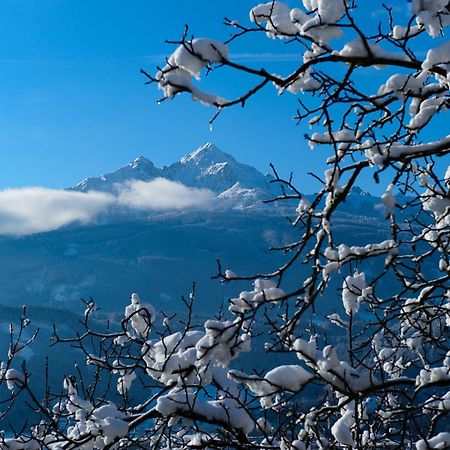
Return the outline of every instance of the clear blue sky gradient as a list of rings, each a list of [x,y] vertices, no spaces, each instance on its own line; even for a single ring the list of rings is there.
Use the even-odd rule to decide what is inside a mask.
[[[142,154],[153,160],[158,165],[169,164],[206,142],[211,141],[240,160],[267,172],[269,162],[274,162],[283,174],[295,170],[302,191],[310,192],[314,186],[305,172],[319,169],[319,157],[308,148],[303,137],[308,127],[295,125],[296,98],[291,95],[277,96],[275,89],[269,87],[245,107],[224,112],[210,132],[207,122],[214,112],[184,96],[158,106],[156,100],[162,96],[155,86],[146,87],[139,71],[141,67],[151,72],[174,49],[163,40],[179,38],[186,23],[195,35],[226,39],[231,31],[221,24],[224,16],[246,22],[249,10],[258,1],[194,0],[173,0],[169,2],[156,2],[145,0],[1,0],[0,7],[0,132],[1,151],[0,188],[36,185],[57,188],[71,186],[84,178],[114,170]],[[261,66],[271,63],[271,70],[286,73],[293,64],[294,49],[259,35],[231,45],[231,52],[244,61],[256,53],[265,54],[257,64]],[[226,96],[239,92],[248,80],[228,76],[223,75],[206,83],[211,89]],[[285,53],[287,61],[269,61],[280,50]]]

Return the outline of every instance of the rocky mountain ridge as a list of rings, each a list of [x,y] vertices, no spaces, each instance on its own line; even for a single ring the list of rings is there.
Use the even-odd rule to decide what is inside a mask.
[[[153,162],[144,156],[140,156],[127,165],[113,172],[97,177],[87,178],[71,189],[82,192],[93,191],[110,192],[114,190],[115,185],[132,180],[150,181],[159,177],[178,182],[187,186],[208,189],[219,195],[238,183],[244,189],[256,189],[271,192],[270,182],[273,177],[261,173],[254,167],[240,163],[231,155],[220,150],[213,143],[207,143],[173,164],[159,168],[155,166]]]
[[[113,172],[96,177],[87,178],[75,186],[68,189],[83,192],[96,191],[113,193],[119,189],[122,185],[135,180],[147,182],[160,178],[179,183],[189,187],[211,190],[216,200],[212,206],[221,210],[228,209],[258,211],[262,209],[266,210],[264,201],[273,198],[279,191],[279,187],[273,182],[274,178],[269,174],[264,174],[252,166],[238,162],[232,155],[221,150],[212,143],[207,143],[173,164],[159,168],[145,156],[138,157],[127,165]],[[351,201],[344,205],[344,210],[356,209],[360,214],[361,208],[369,215],[376,213],[376,205],[382,203],[379,198],[371,195],[358,187],[353,187],[349,197]]]

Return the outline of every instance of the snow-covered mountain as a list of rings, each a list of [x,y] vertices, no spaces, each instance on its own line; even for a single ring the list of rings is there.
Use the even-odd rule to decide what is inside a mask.
[[[93,191],[109,192],[113,191],[115,185],[130,180],[134,180],[149,181],[155,178],[162,176],[161,169],[157,168],[150,160],[143,156],[140,156],[127,165],[113,172],[97,177],[93,177],[85,179],[71,189],[82,192]]]
[[[217,195],[218,204],[225,209],[234,208],[232,209],[247,210],[255,210],[253,209],[264,207],[263,200],[269,199],[272,193],[263,187],[247,188],[240,182],[236,182],[234,185]]]
[[[189,290],[192,282],[196,280],[199,303],[202,310],[215,311],[219,303],[229,295],[233,295],[235,287],[224,286],[220,293],[216,282],[210,279],[216,268],[215,263],[217,258],[239,273],[270,271],[284,262],[285,254],[269,254],[267,249],[291,241],[296,234],[284,217],[295,217],[296,202],[277,206],[272,203],[265,205],[262,200],[273,196],[275,191],[270,177],[247,165],[239,163],[236,159],[211,144],[207,144],[170,166],[158,168],[146,157],[139,157],[126,166],[102,176],[86,179],[72,189],[80,192],[97,191],[112,193],[111,197],[118,199],[122,193],[117,188],[135,180],[149,182],[160,177],[198,188],[207,188],[215,193],[214,207],[174,209],[133,209],[115,201],[115,209],[109,208],[99,220],[86,224],[75,223],[55,231],[16,238],[0,236],[0,283],[3,287],[0,304],[32,303],[42,305],[47,304],[72,309],[79,303],[79,298],[93,296],[106,311],[121,311],[130,291],[136,290],[156,305],[173,310],[181,307],[178,299]],[[336,238],[360,244],[382,240],[389,234],[379,198],[355,188],[335,216]],[[15,296],[20,291],[20,300]]]
[[[268,206],[263,202],[276,196],[280,189],[276,184],[272,183],[273,179],[272,175],[262,173],[252,166],[238,162],[233,156],[221,150],[212,143],[207,143],[173,164],[159,168],[155,166],[153,162],[144,156],[140,156],[125,166],[113,172],[83,180],[77,186],[68,189],[82,192],[97,191],[115,193],[128,183],[135,180],[147,182],[160,178],[179,183],[189,187],[212,190],[214,201],[207,204],[208,209],[224,211],[229,210],[260,212],[280,214],[280,210],[284,208],[288,214],[295,210],[295,205],[291,203],[272,203]],[[363,191],[358,187],[353,187],[346,202],[341,205],[339,209],[343,212],[360,215],[362,211],[364,216],[383,216],[383,210],[380,198]],[[119,215],[123,221],[124,216],[138,218],[149,214],[149,210],[143,211],[134,211],[127,209],[115,208],[108,211],[102,218],[102,223],[116,220]],[[153,210],[152,215],[163,214],[162,210]]]
[[[217,313],[221,305],[245,290],[251,289],[251,282],[240,281],[222,284],[211,277],[217,273],[217,260],[240,275],[271,272],[287,263],[290,253],[267,251],[271,247],[279,247],[298,238],[299,228],[292,228],[286,216],[295,217],[296,202],[277,207],[272,203],[265,206],[261,199],[272,197],[275,192],[270,177],[224,153],[212,144],[207,144],[168,167],[158,168],[148,159],[142,156],[114,172],[84,180],[72,189],[81,192],[98,191],[119,195],[118,187],[134,180],[149,182],[160,177],[198,188],[207,188],[215,193],[215,207],[156,210],[152,213],[115,206],[117,210],[108,209],[100,220],[88,224],[77,223],[52,231],[16,237],[0,236],[0,354],[8,352],[9,322],[18,320],[22,312],[20,305],[28,305],[27,314],[40,329],[40,340],[33,345],[33,352],[21,353],[36,381],[44,378],[42,359],[47,351],[46,345],[53,333],[53,323],[58,324],[58,332],[71,337],[80,329],[80,318],[86,306],[79,300],[93,298],[100,309],[101,318],[118,327],[131,292],[138,292],[143,300],[154,305],[161,321],[161,312],[186,314],[181,295],[188,296],[193,282],[197,283],[193,318],[201,322]],[[388,222],[385,221],[380,199],[355,187],[334,217],[334,240],[351,245],[364,245],[370,242],[381,242],[389,236]],[[57,346],[49,360],[51,368],[49,383],[57,387],[74,358],[81,359],[77,349]],[[288,291],[295,290],[299,279],[306,275],[306,266],[299,265],[283,278],[283,287]],[[323,315],[336,312],[342,313],[342,301],[333,293],[317,306]],[[247,359],[248,368],[262,369],[267,362],[264,355],[253,352]],[[17,423],[24,419],[23,410],[17,409],[12,416]],[[27,327],[23,339],[31,337]],[[335,293],[343,286],[335,283]],[[364,272],[371,274],[371,265]]]
[[[180,161],[162,169],[162,176],[174,181],[178,181],[188,186],[206,188],[218,193],[225,191],[237,183],[239,183],[242,187],[250,189],[259,189],[265,191],[270,191],[269,182],[271,178],[269,175],[264,175],[253,167],[248,165],[237,162],[234,157],[220,150],[213,143],[207,143],[189,155],[183,157]]]
[[[117,186],[133,180],[150,181],[156,178],[165,178],[172,181],[178,182],[190,187],[207,189],[215,193],[218,199],[227,200],[221,205],[232,207],[248,207],[261,204],[261,200],[269,197],[272,191],[271,176],[263,174],[253,167],[239,162],[231,155],[224,152],[211,143],[207,143],[190,154],[184,156],[181,160],[170,165],[158,169],[150,160],[143,156],[137,158],[128,165],[113,172],[97,177],[87,178],[71,189],[83,192],[91,191],[114,192]]]

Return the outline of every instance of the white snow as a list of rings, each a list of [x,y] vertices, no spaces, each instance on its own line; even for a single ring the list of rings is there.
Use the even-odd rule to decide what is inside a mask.
[[[207,420],[224,424],[228,423],[233,427],[240,430],[248,434],[253,430],[254,426],[253,420],[237,401],[231,398],[227,398],[210,401],[202,401],[190,390],[175,388],[166,395],[159,397],[155,409],[165,416],[178,415],[182,413],[193,413],[205,418]]]
[[[231,299],[229,309],[231,313],[238,314],[250,310],[266,302],[275,302],[285,297],[286,293],[280,288],[276,287],[276,284],[270,280],[258,279],[254,282],[254,291],[245,291],[241,292],[238,298]]]
[[[156,312],[152,305],[146,304],[141,303],[139,296],[135,293],[132,293],[130,300],[130,304],[125,309],[125,316],[130,322],[133,329],[139,336],[143,337],[147,336],[154,321],[156,317]]]
[[[357,270],[353,276],[347,276],[343,284],[343,289],[342,298],[345,310],[348,315],[353,315],[358,312],[360,304],[368,294],[366,287],[366,281],[364,272],[358,273]]]
[[[342,33],[339,27],[334,26],[343,16],[345,12],[345,5],[344,0],[312,0],[302,2],[307,12],[299,8],[295,8],[291,9],[287,4],[277,1],[260,4],[251,9],[249,15],[251,21],[261,26],[265,25],[266,32],[268,37],[283,39],[298,35],[309,36],[324,46],[333,39],[341,37]],[[312,51],[317,53],[321,51],[314,42],[312,47]],[[305,62],[310,57],[305,54],[304,58]],[[311,88],[304,90],[311,90]]]
[[[446,8],[448,4],[447,0],[412,0],[412,9],[416,16],[416,23],[420,28],[424,28],[429,35],[436,38],[441,32],[442,28],[450,25],[450,13]]]
[[[338,442],[344,445],[352,447],[354,446],[354,440],[353,435],[351,430],[355,423],[354,412],[354,404],[345,406],[342,416],[332,425],[331,432]]]
[[[382,194],[381,198],[382,202],[389,214],[393,213],[395,207],[397,202],[396,203],[396,198],[392,192],[394,186],[390,185],[386,191],[386,192]]]
[[[273,406],[277,399],[277,395],[280,396],[287,391],[293,393],[299,392],[303,387],[307,383],[314,379],[314,375],[306,370],[302,367],[297,365],[282,365],[271,370],[262,378],[255,375],[248,375],[242,372],[233,370],[229,372],[229,377],[237,381],[246,385],[256,396],[260,398],[260,402],[263,408],[268,408]]]
[[[220,42],[213,40],[201,38],[197,38],[183,44],[178,47],[168,59],[167,65],[157,73],[156,77],[159,88],[163,90],[165,98],[171,98],[180,92],[187,91],[191,93],[193,98],[207,105],[213,105],[220,106],[227,101],[213,94],[209,94],[194,86],[191,78],[200,79],[200,71],[211,63],[218,63],[225,59],[228,59],[228,47]]]
[[[220,42],[213,40],[201,38],[197,38],[185,43],[184,45],[180,45],[168,59],[168,65],[171,67],[177,67],[187,72],[192,76],[199,79],[201,70],[209,63],[218,62],[228,58],[228,47]]]
[[[356,39],[345,44],[343,48],[338,52],[339,56],[348,57],[363,57],[372,56],[378,58],[396,60],[403,60],[407,59],[405,55],[389,51],[376,44],[368,42],[364,42],[361,38],[356,38]]]
[[[416,386],[425,386],[429,384],[441,382],[450,380],[450,350],[446,356],[441,367],[436,367],[432,368],[426,367],[422,369],[416,379]]]
[[[266,24],[267,35],[272,38],[277,37],[282,37],[296,34],[298,30],[291,20],[289,6],[278,1],[260,4],[250,10],[249,16],[251,21],[261,25]]]
[[[450,432],[442,432],[431,438],[427,439],[421,439],[415,443],[416,450],[422,450],[439,449],[443,450],[450,447]]]
[[[12,390],[17,387],[21,387],[26,381],[25,376],[23,372],[13,368],[7,369],[4,375],[4,379],[6,380],[8,390]]]

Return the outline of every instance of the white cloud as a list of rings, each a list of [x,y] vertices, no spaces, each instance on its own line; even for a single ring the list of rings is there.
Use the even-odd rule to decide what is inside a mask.
[[[102,211],[116,201],[112,195],[96,192],[84,193],[35,187],[29,188],[0,190],[0,234],[23,235],[54,230],[74,222],[89,223]]]
[[[38,187],[0,190],[0,235],[10,235],[19,236],[54,230],[77,222],[85,224],[94,222],[100,213],[106,213],[111,207],[143,211],[200,208],[206,205],[213,199],[214,195],[210,190],[191,188],[179,183],[159,178],[148,182],[135,180],[115,186],[118,193],[114,194],[92,191],[86,193],[73,191],[49,189]]]
[[[134,180],[119,186],[118,203],[123,206],[133,209],[148,210],[166,210],[175,209],[198,208],[206,205],[213,199],[214,195],[210,190],[188,187],[178,182],[171,181],[164,178],[157,178],[149,182]]]

